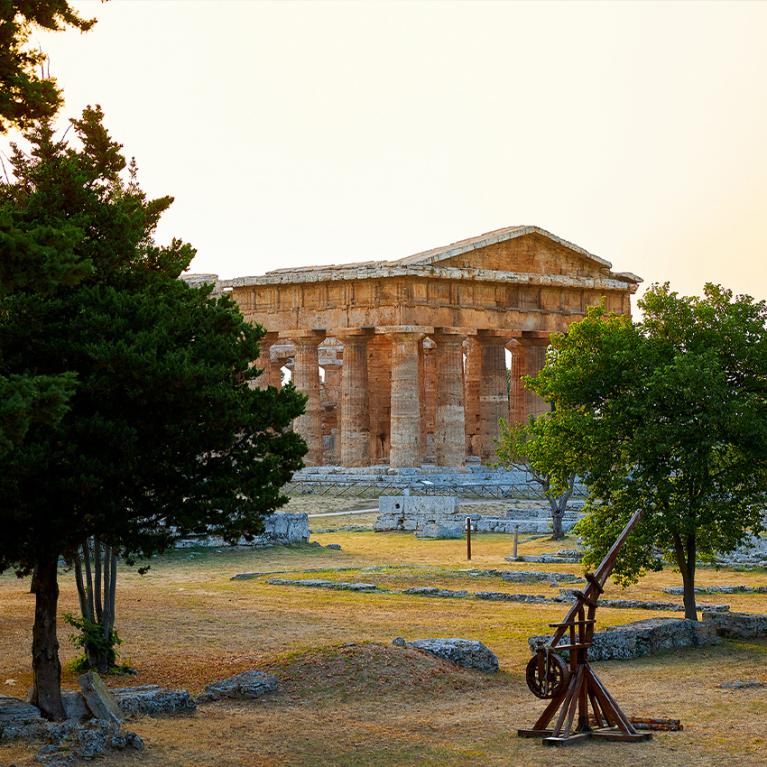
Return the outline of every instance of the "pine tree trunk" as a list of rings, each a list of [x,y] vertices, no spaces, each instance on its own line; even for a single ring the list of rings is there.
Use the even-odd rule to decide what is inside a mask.
[[[58,556],[52,555],[37,562],[31,590],[35,593],[35,614],[32,649],[33,663],[33,688],[30,701],[38,707],[46,718],[55,721],[63,721],[66,717],[61,696],[61,666],[58,654],[58,644],[56,627],[57,607],[59,592],[57,577]]]

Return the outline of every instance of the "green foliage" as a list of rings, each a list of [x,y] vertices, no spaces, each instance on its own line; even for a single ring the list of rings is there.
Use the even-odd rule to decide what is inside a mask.
[[[103,656],[107,659],[107,667],[111,670],[121,670],[117,663],[117,648],[122,642],[115,628],[105,638],[102,626],[81,617],[79,618],[69,613],[63,613],[63,621],[79,632],[69,637],[75,647],[81,649],[85,652],[73,661],[72,670],[77,672],[86,671],[93,667],[90,659]]]
[[[62,100],[56,81],[41,71],[47,57],[43,51],[29,48],[29,39],[34,28],[57,31],[71,26],[85,32],[93,26],[95,19],[82,19],[66,0],[0,0],[0,134],[12,127],[26,129],[38,121],[49,119],[57,112]]]
[[[501,421],[501,436],[497,452],[501,463],[507,466],[524,466],[542,486],[547,498],[557,498],[572,489],[573,479],[577,457],[573,454],[572,447],[561,440],[558,429],[558,422],[548,418],[531,418],[528,424],[508,425],[505,421]]]
[[[641,323],[605,312],[603,307],[592,308],[585,319],[552,339],[553,351],[543,372],[527,383],[538,395],[554,403],[554,411],[538,419],[533,429],[562,447],[561,456],[554,451],[544,457],[543,463],[560,473],[571,457],[589,489],[588,515],[577,528],[588,546],[587,563],[596,565],[635,510],[645,509],[645,516],[622,550],[615,574],[625,582],[635,581],[644,570],[659,568],[659,555],[679,565],[687,586],[693,585],[695,560],[735,549],[750,532],[759,533],[767,494],[767,306],[747,296],[737,296],[718,286],[706,285],[703,297],[682,297],[663,285],[650,288],[639,304],[645,314]]]
[[[0,375],[11,381],[22,375],[67,382],[69,398],[50,396],[58,419],[19,419],[25,439],[0,455],[0,567],[28,573],[39,560],[61,555],[71,559],[79,543],[92,535],[127,556],[148,556],[170,544],[175,536],[208,531],[232,541],[261,533],[263,516],[287,501],[279,489],[302,464],[306,444],[287,428],[303,410],[304,398],[290,384],[281,390],[252,388],[261,329],[245,323],[235,303],[227,296],[213,297],[210,287],[192,288],[177,278],[195,253],[191,246],[178,240],[159,246],[152,237],[160,217],[173,198],[148,199],[138,185],[135,163],[127,164],[120,148],[103,126],[100,108],[89,108],[73,123],[73,144],[54,140],[48,127],[30,131],[31,152],[13,151],[13,183],[0,182],[0,219],[13,232],[69,232],[66,238],[53,239],[43,258],[76,276],[29,290],[22,280],[0,294]],[[39,274],[40,260],[30,260],[30,269]]]

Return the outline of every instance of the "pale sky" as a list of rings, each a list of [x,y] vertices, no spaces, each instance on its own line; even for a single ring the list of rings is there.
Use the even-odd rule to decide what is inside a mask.
[[[177,200],[161,226],[160,240],[177,235],[199,249],[191,270],[229,277],[257,274],[277,267],[395,258],[507,225],[538,224],[650,282],[669,280],[679,292],[697,293],[708,280],[767,299],[767,3],[414,3],[295,3],[114,0],[73,4],[100,20],[90,33],[36,34],[67,97],[63,117],[75,116],[86,103],[101,103],[112,132],[138,160],[143,187],[152,195],[173,194]]]

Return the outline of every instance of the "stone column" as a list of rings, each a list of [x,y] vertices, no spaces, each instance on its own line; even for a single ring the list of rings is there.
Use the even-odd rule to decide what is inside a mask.
[[[509,402],[507,389],[505,351],[506,337],[480,333],[482,368],[480,387],[481,456],[484,461],[491,461],[496,457],[497,441],[500,433],[499,420],[509,418]]]
[[[548,335],[540,331],[534,336],[524,339],[527,359],[527,375],[536,376],[544,366],[546,361],[546,354],[549,343]],[[537,416],[550,410],[550,404],[530,390],[525,390],[525,395],[527,415]]]
[[[519,425],[527,422],[526,390],[521,379],[527,374],[527,347],[521,339],[516,339],[511,347],[510,396],[509,423]]]
[[[391,396],[390,367],[391,363],[391,343],[389,338],[380,334],[374,336],[368,345],[368,374],[371,436],[370,445],[370,458],[373,463],[382,464],[388,461],[389,451]]]
[[[476,337],[468,337],[465,342],[466,356],[464,398],[466,433],[466,454],[473,456],[479,456],[481,452],[480,437],[480,405],[479,394],[482,371],[481,344]]]
[[[323,453],[318,346],[325,337],[324,331],[305,331],[290,334],[295,346],[294,364],[292,380],[296,388],[308,397],[304,414],[294,420],[294,428],[306,441],[309,450],[304,459],[305,465],[322,465]]]
[[[369,465],[370,431],[369,387],[368,376],[368,343],[373,331],[363,329],[354,331],[350,330],[339,331],[335,334],[344,345],[341,375],[341,386],[340,459],[341,465],[350,467]]]
[[[263,372],[252,383],[254,388],[265,389],[269,386],[275,386],[272,377],[271,346],[277,341],[277,333],[270,332],[265,334],[259,343],[259,356],[255,364]]]
[[[421,406],[419,371],[419,343],[426,333],[410,330],[393,332],[390,336],[392,344],[391,381],[391,428],[390,467],[418,467],[421,462]]]
[[[463,465],[466,457],[466,429],[464,405],[463,335],[441,332],[434,335],[436,345],[436,405],[434,434],[437,465],[458,467]]]

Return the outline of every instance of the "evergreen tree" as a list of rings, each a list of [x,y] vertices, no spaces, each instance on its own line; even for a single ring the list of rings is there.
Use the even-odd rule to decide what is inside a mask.
[[[32,29],[60,30],[70,26],[86,32],[96,21],[80,18],[66,0],[0,0],[0,136],[12,128],[26,128],[55,114],[61,102],[61,94],[54,80],[42,73],[46,54],[28,47]],[[72,284],[83,276],[83,268],[77,264],[71,247],[77,232],[65,221],[58,230],[44,225],[28,225],[18,229],[7,216],[0,215],[0,296],[10,290],[24,290],[45,293],[60,283]],[[73,390],[72,374],[34,376],[22,373],[6,377],[0,376],[0,454],[11,449],[23,440],[31,423],[55,423],[66,411],[66,403]]]
[[[100,108],[88,109],[73,123],[75,144],[55,140],[48,126],[30,132],[31,153],[13,148],[11,182],[0,182],[0,218],[7,232],[51,232],[45,259],[74,279],[55,280],[43,290],[28,289],[21,283],[0,295],[0,377],[27,376],[66,381],[71,391],[56,420],[28,420],[26,438],[0,456],[0,571],[11,568],[21,575],[32,572],[36,603],[33,639],[34,701],[49,718],[63,718],[56,626],[58,558],[72,559],[90,536],[128,558],[160,552],[181,534],[212,532],[232,541],[261,533],[263,516],[286,502],[280,488],[302,464],[306,444],[287,427],[303,411],[304,399],[290,384],[281,390],[252,388],[261,329],[247,324],[229,296],[213,297],[211,287],[191,288],[178,278],[194,256],[193,248],[177,240],[160,247],[152,237],[159,219],[173,199],[147,199],[137,183],[135,163],[127,169],[121,146],[109,138]]]

